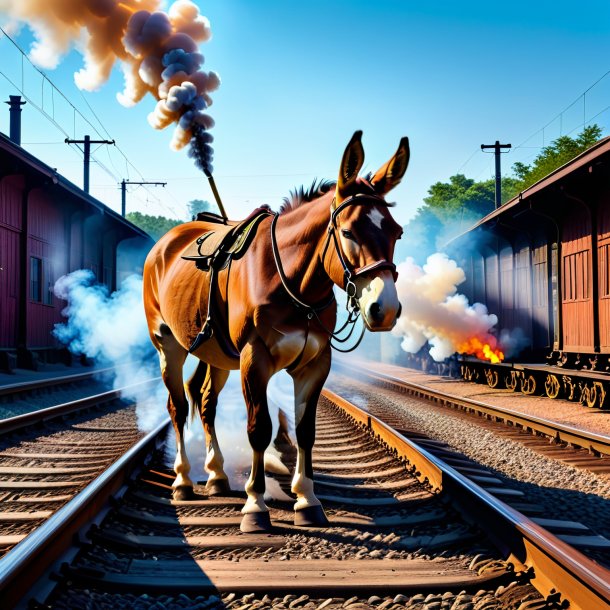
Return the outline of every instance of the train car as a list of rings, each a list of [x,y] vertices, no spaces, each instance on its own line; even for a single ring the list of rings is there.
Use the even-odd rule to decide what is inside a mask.
[[[498,328],[520,336],[519,353],[513,355],[521,364],[492,366],[466,359],[462,368],[465,376],[532,393],[544,392],[553,397],[561,395],[594,406],[606,406],[610,364],[610,137],[607,137],[488,215],[448,245],[448,250],[464,269],[469,279],[462,289],[471,302],[482,302],[499,317]]]
[[[127,274],[140,271],[145,257],[153,242],[146,233],[76,186],[20,146],[20,130],[11,121],[11,137],[0,133],[0,368],[9,370],[16,365],[35,369],[38,362],[56,359],[60,347],[51,332],[55,324],[62,321],[61,310],[66,304],[54,295],[52,288],[58,277],[77,269],[91,269],[99,282],[105,284],[109,290],[115,290]]]

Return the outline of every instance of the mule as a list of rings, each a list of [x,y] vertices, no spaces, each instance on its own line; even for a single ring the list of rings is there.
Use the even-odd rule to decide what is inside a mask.
[[[346,290],[353,306],[369,331],[386,331],[392,328],[401,312],[395,285],[396,269],[392,261],[396,241],[403,231],[392,217],[384,196],[401,181],[409,162],[408,138],[403,138],[394,156],[368,179],[358,177],[365,158],[360,131],[356,132],[343,153],[338,180],[296,195],[284,205],[281,213],[263,218],[245,255],[217,272],[215,291],[210,291],[210,274],[181,256],[196,239],[219,226],[209,222],[195,221],[176,226],[157,242],[147,257],[144,268],[144,305],[151,339],[159,354],[162,377],[169,393],[167,407],[175,430],[177,445],[173,494],[176,499],[192,498],[193,488],[183,435],[190,405],[202,417],[206,446],[207,494],[220,495],[230,490],[214,425],[218,397],[231,370],[239,369],[247,411],[247,434],[253,453],[251,472],[245,486],[247,497],[242,512],[241,530],[246,532],[267,531],[271,525],[265,500],[264,453],[273,435],[266,394],[269,379],[278,371],[286,369],[294,381],[297,457],[291,488],[295,496],[295,524],[324,526],[328,520],[314,492],[312,456],[315,432],[316,406],[331,365],[331,338],[337,315],[333,286]],[[202,335],[201,329],[211,298],[220,306],[214,332]],[[192,376],[183,384],[183,365],[190,350],[200,360]]]

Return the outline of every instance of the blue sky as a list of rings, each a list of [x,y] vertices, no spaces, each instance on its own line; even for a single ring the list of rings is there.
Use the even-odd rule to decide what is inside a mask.
[[[459,171],[479,180],[493,176],[493,156],[478,152],[481,143],[506,142],[521,146],[501,158],[506,171],[516,161],[527,162],[549,141],[561,133],[576,133],[587,119],[601,112],[596,120],[609,134],[610,128],[610,75],[561,117],[540,133],[540,129],[610,69],[610,5],[607,1],[559,2],[514,2],[312,1],[300,3],[282,1],[210,0],[197,3],[211,22],[214,39],[202,46],[207,68],[219,72],[222,82],[210,111],[215,120],[215,176],[229,214],[239,218],[261,202],[277,207],[290,188],[318,177],[335,178],[344,147],[355,129],[364,130],[365,169],[375,170],[392,155],[402,135],[410,136],[413,157],[405,180],[390,197],[398,202],[393,214],[404,224],[421,204],[429,185]],[[117,68],[108,83],[95,93],[80,93],[73,84],[73,72],[81,67],[81,56],[73,50],[49,76],[92,123],[97,124],[87,102],[126,155],[147,180],[168,181],[168,188],[135,189],[128,195],[128,210],[186,218],[185,202],[195,198],[212,199],[206,182],[183,152],[169,151],[170,131],[155,132],[145,120],[155,103],[151,97],[129,110],[119,105],[114,95],[122,89],[122,75]],[[77,184],[82,184],[82,164],[79,155],[63,143],[64,134],[29,105],[24,108],[23,145]],[[120,209],[120,195],[115,179],[139,177],[117,151],[101,149],[95,154],[114,176],[95,166],[92,175],[92,193],[113,208]],[[52,95],[44,88],[44,109],[72,136],[91,132],[63,101]],[[0,40],[0,71],[21,86],[21,58],[5,38]],[[22,75],[26,93],[42,105],[43,88],[40,77],[26,66]],[[0,74],[1,99],[18,92]],[[8,132],[8,111],[0,109],[0,130]],[[24,28],[16,39],[28,49],[31,36]]]

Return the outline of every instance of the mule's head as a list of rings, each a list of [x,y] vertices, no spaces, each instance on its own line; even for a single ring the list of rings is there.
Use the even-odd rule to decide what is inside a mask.
[[[364,152],[361,141],[362,131],[357,131],[349,143],[343,156],[331,214],[334,231],[338,238],[340,253],[350,273],[355,289],[361,314],[368,329],[372,331],[383,331],[392,329],[401,313],[401,307],[395,286],[396,272],[393,260],[395,244],[402,234],[402,228],[393,218],[389,210],[390,205],[385,199],[386,194],[400,182],[407,168],[410,156],[408,138],[403,138],[394,156],[368,180],[357,176],[364,162]],[[346,286],[348,294],[354,289],[348,282]]]

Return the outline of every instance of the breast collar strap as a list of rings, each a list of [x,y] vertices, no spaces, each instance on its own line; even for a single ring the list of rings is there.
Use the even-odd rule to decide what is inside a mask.
[[[331,290],[330,298],[326,300],[321,304],[317,305],[310,305],[304,302],[292,292],[288,285],[288,279],[284,271],[280,256],[276,234],[276,225],[279,217],[279,213],[275,213],[271,225],[271,241],[273,256],[278,274],[283,287],[288,294],[296,308],[306,310],[308,319],[310,319],[319,312],[325,309],[335,302],[334,294]]]

